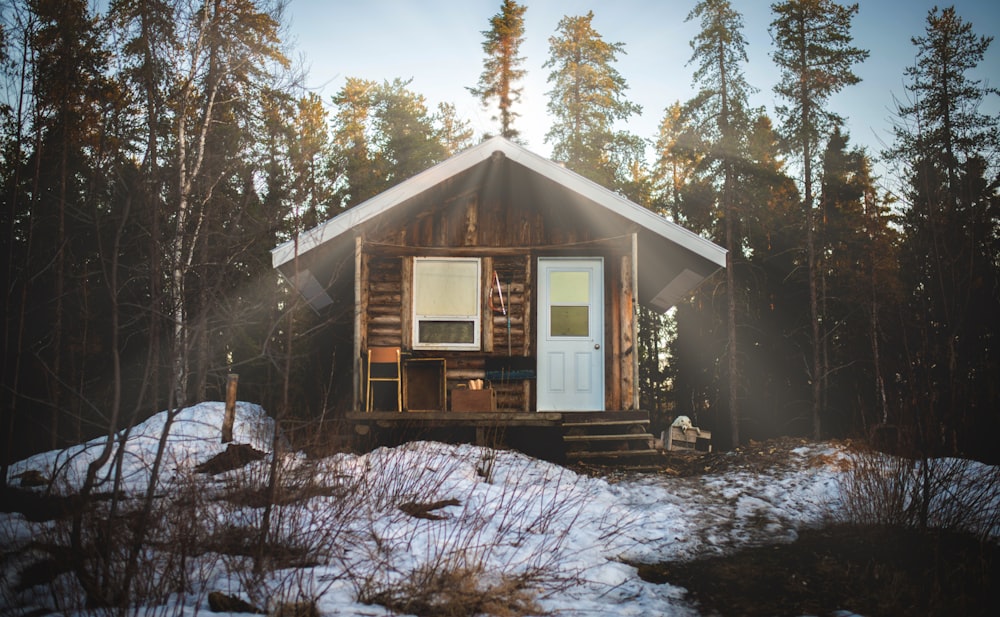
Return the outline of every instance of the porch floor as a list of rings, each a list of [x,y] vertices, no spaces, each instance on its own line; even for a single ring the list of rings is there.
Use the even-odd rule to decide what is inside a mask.
[[[354,425],[375,425],[387,428],[398,424],[436,426],[520,426],[561,427],[567,424],[606,424],[614,422],[635,423],[649,423],[649,414],[645,411],[594,411],[590,412],[570,411],[502,411],[472,412],[436,411],[402,411],[347,412],[346,419]]]

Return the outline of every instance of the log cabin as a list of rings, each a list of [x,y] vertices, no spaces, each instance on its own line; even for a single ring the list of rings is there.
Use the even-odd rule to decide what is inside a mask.
[[[651,446],[647,413],[639,408],[637,330],[637,304],[665,312],[725,264],[726,250],[626,198],[508,140],[496,137],[467,149],[271,250],[273,265],[317,313],[340,307],[353,314],[353,388],[347,418],[359,433],[397,423],[472,427],[481,442],[489,427],[559,427],[567,444],[576,441],[593,449],[603,441],[618,449],[629,442],[634,450]],[[389,366],[371,363],[388,352]]]

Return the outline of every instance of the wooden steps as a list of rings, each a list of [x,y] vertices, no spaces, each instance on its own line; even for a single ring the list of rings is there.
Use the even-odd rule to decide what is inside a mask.
[[[632,417],[607,418],[598,413],[589,415],[575,414],[565,418],[562,425],[564,445],[567,459],[622,458],[655,454],[659,452],[654,448],[655,436],[649,432],[649,419],[647,414],[637,413]]]

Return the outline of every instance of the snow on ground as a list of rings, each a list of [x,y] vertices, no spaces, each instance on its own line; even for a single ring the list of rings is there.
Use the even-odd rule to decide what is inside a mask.
[[[510,451],[494,451],[467,445],[416,442],[392,449],[380,449],[363,455],[339,454],[316,462],[298,454],[282,454],[280,464],[289,477],[308,478],[330,490],[284,510],[278,520],[290,542],[309,545],[326,556],[325,563],[277,571],[253,590],[232,557],[203,558],[202,579],[190,593],[137,609],[137,615],[193,615],[207,610],[207,593],[214,590],[248,599],[304,592],[316,598],[321,615],[371,616],[397,614],[381,606],[361,603],[358,594],[401,588],[419,571],[450,566],[478,571],[484,576],[522,575],[538,589],[539,610],[568,615],[697,615],[679,587],[646,583],[627,562],[660,562],[723,553],[751,544],[794,540],[799,529],[824,524],[841,511],[842,461],[850,455],[834,444],[807,445],[793,451],[787,465],[762,473],[745,471],[681,478],[639,473],[614,481],[587,476]],[[267,459],[241,469],[210,477],[190,473],[194,466],[226,450],[219,435],[224,412],[222,403],[204,403],[181,411],[172,422],[159,494],[168,493],[172,483],[197,478],[204,495],[266,476]],[[40,471],[58,491],[70,493],[81,484],[88,463],[98,455],[103,439],[61,451],[44,453],[16,463],[9,471],[12,486],[24,472]],[[128,439],[125,458],[125,490],[137,496],[146,490],[150,469],[167,416],[165,411],[134,429]],[[238,404],[234,440],[266,452],[271,446],[274,423],[259,406]],[[15,591],[14,560],[6,560],[0,579],[0,609],[51,608],[52,597],[39,588]],[[30,522],[19,514],[0,514],[0,545],[11,551],[52,532],[53,522]],[[260,520],[261,509],[207,500],[198,517],[213,531],[244,520],[250,528]],[[433,506],[420,518],[404,511],[406,504]],[[109,463],[100,476],[108,477]]]
[[[220,435],[224,412],[223,403],[202,403],[177,411],[171,422],[168,442],[162,458],[161,467],[164,481],[172,480],[179,471],[190,468],[225,450],[226,446],[220,443]],[[11,465],[8,475],[14,480],[28,470],[38,471],[47,478],[55,478],[52,489],[57,493],[66,494],[77,492],[84,480],[89,464],[98,458],[107,440],[102,437],[66,449],[41,453]],[[122,461],[125,490],[136,491],[144,490],[148,483],[158,444],[168,419],[168,413],[163,411],[130,430]],[[274,424],[259,405],[241,403],[236,406],[236,414],[233,430],[233,442],[247,444],[259,450],[270,451]],[[98,479],[108,478],[115,461],[107,461],[97,473]]]

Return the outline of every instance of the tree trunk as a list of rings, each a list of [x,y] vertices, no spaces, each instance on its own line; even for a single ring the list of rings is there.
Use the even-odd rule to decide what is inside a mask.
[[[806,215],[808,278],[812,343],[812,372],[811,377],[813,438],[817,440],[821,439],[821,400],[822,392],[820,334],[820,321],[818,300],[817,265],[815,242],[815,215],[813,205],[811,173],[811,149],[807,138],[804,148],[805,205]]]

